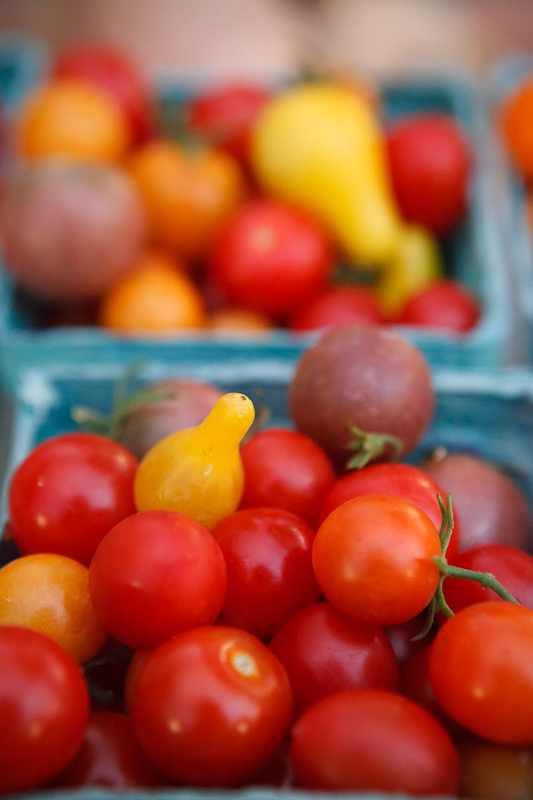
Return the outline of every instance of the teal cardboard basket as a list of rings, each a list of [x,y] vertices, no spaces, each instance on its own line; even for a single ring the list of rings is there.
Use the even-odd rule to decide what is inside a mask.
[[[499,221],[496,216],[488,173],[490,168],[485,142],[487,127],[484,106],[476,85],[468,74],[439,77],[418,77],[383,85],[383,110],[385,123],[411,112],[443,111],[454,115],[472,141],[475,159],[470,188],[469,210],[464,225],[444,247],[446,271],[466,284],[481,299],[482,318],[472,331],[463,335],[412,328],[402,328],[405,336],[418,345],[432,365],[476,369],[493,368],[513,360],[509,350],[512,325],[506,267],[502,253]],[[211,334],[180,334],[163,341],[119,336],[96,327],[40,328],[38,308],[18,293],[6,274],[0,271],[0,374],[9,387],[15,385],[20,368],[44,365],[65,358],[71,361],[106,360],[117,356],[125,360],[139,355],[157,358],[171,356],[179,348],[203,358],[209,353],[223,353],[227,344]],[[163,118],[169,124],[184,98],[208,84],[199,80],[171,78],[167,75],[157,82]],[[256,342],[258,352],[292,355],[301,352],[316,340],[316,334],[292,334],[279,328]],[[240,344],[233,342],[238,351]]]
[[[533,233],[527,214],[525,184],[513,167],[498,127],[498,113],[502,105],[520,85],[522,81],[528,78],[533,79],[533,54],[518,54],[498,61],[490,74],[488,92],[492,108],[496,150],[495,169],[495,181],[501,204],[504,230],[504,250],[509,262],[514,284],[512,300],[517,308],[517,323],[519,327],[522,361],[533,365]]]
[[[429,450],[441,446],[477,454],[510,467],[533,505],[533,372],[524,368],[471,372],[438,368],[434,372],[437,400],[435,418],[427,434],[409,460],[415,463]],[[70,408],[78,404],[89,405],[104,412],[110,409],[113,384],[121,374],[122,365],[117,363],[85,363],[49,363],[45,368],[24,369],[14,399],[14,409],[3,488],[4,498],[9,477],[15,467],[36,444],[51,436],[74,429]],[[142,381],[170,377],[191,377],[212,381],[226,390],[244,392],[254,399],[260,398],[271,410],[270,425],[291,425],[287,414],[286,393],[295,365],[294,359],[252,345],[245,351],[225,354],[207,361],[186,358],[178,348],[166,359],[147,362],[142,373]],[[37,790],[19,795],[26,800],[117,800],[126,796],[131,800],[340,800],[408,800],[408,796],[366,792],[358,793],[325,793],[256,786],[235,790],[195,790],[185,787],[146,790],[114,791],[104,788],[68,790]],[[0,565],[17,556],[12,542],[0,540]],[[2,505],[2,523],[6,518],[5,499]]]

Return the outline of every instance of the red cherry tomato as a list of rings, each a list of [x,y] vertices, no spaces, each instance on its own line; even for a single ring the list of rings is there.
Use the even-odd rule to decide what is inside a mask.
[[[246,165],[248,160],[250,137],[256,120],[260,112],[271,98],[271,91],[257,84],[245,82],[235,82],[207,90],[191,98],[186,104],[185,110],[187,127],[189,131],[208,139],[210,143],[220,147]]]
[[[262,642],[248,632],[224,626],[199,627],[172,637],[149,655],[139,675],[132,702],[132,715],[135,731],[144,750],[159,769],[171,780],[182,785],[212,787],[229,787],[241,784],[267,764],[278,751],[288,731],[292,713],[292,698],[289,680],[281,664]]]
[[[483,573],[490,573],[523,605],[533,609],[533,555],[510,545],[498,543],[492,543],[471,548],[457,555],[453,562],[454,566]],[[491,588],[485,588],[477,581],[451,577],[447,577],[443,584],[444,597],[454,613],[473,603],[502,600]]]
[[[459,779],[459,762],[458,755],[447,732],[431,714],[408,698],[396,693],[377,689],[353,689],[327,696],[306,710],[296,722],[292,730],[291,757],[297,786],[311,789],[390,792],[411,795],[457,795]]]
[[[316,442],[304,434],[297,431],[281,428],[267,428],[250,437],[241,447],[240,451],[244,469],[244,490],[240,504],[241,508],[264,506],[282,508],[298,515],[312,526],[316,525],[318,510],[325,495],[335,481],[336,475],[331,459]]]
[[[447,114],[433,112],[410,115],[400,119],[390,127],[386,135],[386,141],[391,179],[397,202],[406,221],[422,225],[438,236],[445,236],[455,228],[466,212],[468,187],[472,158],[470,145],[464,133],[455,119]]]
[[[191,517],[171,511],[156,510],[137,513],[119,523],[106,535],[95,552],[89,568],[89,589],[94,606],[108,630],[119,641],[135,649],[151,649],[172,635],[196,626],[213,623],[220,611],[226,590],[226,567],[220,547],[207,529]]]
[[[458,333],[466,333],[475,327],[481,317],[481,307],[478,298],[465,286],[459,282],[449,278],[441,278],[408,299],[406,303],[395,318],[394,323],[402,325],[412,325],[447,330]]]
[[[89,695],[83,676],[73,657],[52,639],[31,629],[6,626],[0,628],[0,661],[1,665],[0,692],[0,793],[5,794],[23,791],[41,786],[59,773],[74,756],[82,741],[89,711]]]
[[[65,49],[57,55],[52,65],[52,75],[56,78],[79,78],[95,84],[106,91],[120,106],[132,129],[134,142],[139,143],[154,135],[156,127],[155,111],[150,100],[147,82],[136,64],[123,52],[117,48],[99,43],[77,44]]]
[[[223,227],[212,246],[208,261],[208,271],[231,303],[280,318],[291,314],[325,286],[333,265],[333,252],[329,238],[317,222],[300,210],[274,200],[261,198],[251,201],[238,210]]]
[[[346,689],[357,688],[375,688],[397,690],[399,682],[399,669],[397,660],[391,645],[381,628],[365,624],[349,618],[342,614],[326,601],[307,606],[294,615],[271,639],[269,647],[279,659],[286,669],[292,684],[296,715],[301,714],[304,710],[323,697]]]
[[[441,553],[439,536],[434,524],[420,508],[409,500],[391,495],[371,494],[347,500],[331,512],[318,529],[313,545],[312,558],[316,578],[325,597],[342,612],[363,622],[382,626],[404,622],[422,612],[433,596],[439,580],[439,571],[433,559]]]
[[[75,756],[67,766],[53,781],[49,788],[84,787],[106,787],[121,791],[134,788],[163,786],[166,781],[147,758],[134,733],[131,717],[123,713],[108,711],[93,711],[89,716],[83,741]]]
[[[533,744],[533,610],[510,602],[485,602],[466,607],[445,622],[438,632],[431,646],[430,663],[430,679],[437,699],[445,712],[458,723],[471,732],[490,741],[510,745]]]
[[[50,552],[68,556],[88,565],[97,546],[103,537],[114,525],[134,512],[133,483],[138,461],[128,450],[107,438],[87,433],[69,433],[57,435],[39,444],[17,468],[10,481],[8,498],[10,525],[12,535],[22,554]]]
[[[437,497],[438,493],[446,503],[446,494],[437,482],[420,468],[406,463],[390,462],[391,463],[370,464],[359,470],[353,471],[337,479],[325,497],[319,513],[318,523],[321,524],[331,511],[342,503],[351,498],[367,494],[390,494],[405,498],[419,506],[430,518],[439,531],[441,523],[441,512]],[[454,512],[454,528],[447,551],[447,556],[451,561],[458,552],[460,541],[460,528],[458,516]]]
[[[212,532],[226,560],[228,577],[227,589],[219,621],[225,624],[242,628],[263,639],[269,638],[300,609],[317,601],[320,593],[312,568],[311,551],[315,532],[308,524],[291,512],[277,508],[260,507],[240,510],[226,517],[216,525]]]
[[[383,323],[383,316],[376,295],[369,287],[356,285],[340,285],[326,288],[314,297],[289,320],[288,327],[295,332],[310,331],[356,323]]]

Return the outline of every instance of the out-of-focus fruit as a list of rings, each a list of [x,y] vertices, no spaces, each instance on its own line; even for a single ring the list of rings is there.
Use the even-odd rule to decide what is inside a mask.
[[[477,297],[463,284],[456,280],[442,276],[408,298],[394,319],[397,324],[421,326],[460,333],[465,333],[469,331],[478,323],[481,313],[481,304]]]
[[[177,261],[166,254],[148,250],[141,257],[135,269],[107,290],[100,303],[99,320],[101,325],[122,333],[137,334],[153,336],[176,334],[181,329],[205,328],[207,317],[204,301],[200,289]]]
[[[529,183],[533,178],[533,78],[527,78],[504,101],[500,110],[500,123],[503,138],[515,167],[520,175]]]
[[[470,144],[455,118],[447,114],[435,112],[425,112],[404,117],[391,126],[386,136],[389,167],[396,200],[406,221],[416,223],[429,229],[434,235],[442,237],[452,232],[464,216],[467,208],[469,180],[472,162],[472,156]]]
[[[34,296],[50,301],[75,300],[96,298],[134,267],[142,250],[146,234],[146,218],[143,206],[133,182],[119,167],[109,164],[52,157],[21,165],[11,176],[5,187],[0,210],[0,223],[5,267],[16,282]]]
[[[383,322],[376,294],[372,288],[366,286],[353,284],[331,286],[315,296],[309,302],[296,312],[290,321],[288,327],[294,332],[304,332],[357,323],[379,323]]]
[[[122,110],[104,90],[93,84],[77,78],[58,78],[42,85],[29,94],[22,105],[14,127],[15,146],[22,156],[31,159],[60,154],[102,161],[118,162],[124,155],[131,143],[131,131]]]

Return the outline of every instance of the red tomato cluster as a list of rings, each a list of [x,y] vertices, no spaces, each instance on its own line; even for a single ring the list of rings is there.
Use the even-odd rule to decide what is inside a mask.
[[[292,428],[270,427],[251,434],[241,447],[245,484],[239,508],[218,522],[211,532],[190,516],[172,511],[135,511],[132,487],[138,461],[124,446],[96,434],[62,433],[35,447],[15,470],[8,487],[10,534],[20,554],[0,569],[0,793],[12,793],[40,787],[108,786],[117,789],[160,786],[235,787],[263,784],[296,788],[460,796],[462,749],[476,742],[511,748],[533,747],[533,679],[529,665],[533,657],[533,556],[497,539],[463,550],[457,509],[453,532],[439,499],[446,491],[421,467],[405,463],[374,463],[340,477],[319,444]],[[464,570],[493,574],[511,595],[467,579]],[[442,605],[422,639],[426,615],[441,591],[451,610]]]
[[[454,233],[465,218],[472,157],[470,141],[452,115],[441,113],[413,114],[381,129],[389,179],[403,225],[425,241],[418,256],[407,251],[388,266],[386,285],[363,285],[354,269],[348,282],[342,268],[343,254],[337,241],[317,218],[270,195],[261,184],[249,154],[255,124],[276,93],[274,88],[239,80],[207,88],[185,100],[181,106],[160,107],[139,67],[118,49],[107,45],[86,43],[56,54],[48,83],[23,106],[14,137],[22,154],[31,164],[65,153],[74,158],[111,162],[138,196],[146,217],[146,230],[119,273],[102,275],[98,297],[89,291],[89,279],[79,275],[76,298],[91,301],[69,310],[65,280],[37,279],[41,261],[28,255],[29,244],[16,219],[9,227],[10,271],[30,295],[50,304],[50,324],[89,321],[121,333],[162,336],[188,329],[206,329],[234,335],[258,335],[279,327],[298,333],[360,321],[414,325],[464,333],[475,327],[482,309],[469,287],[451,282],[445,272],[441,241]],[[366,98],[379,115],[378,91],[370,93],[353,80],[350,85]],[[50,257],[59,258],[64,235],[50,251]],[[71,237],[84,242],[82,219]],[[26,186],[21,193],[30,202],[31,192]],[[15,185],[11,194],[20,197],[21,189]]]

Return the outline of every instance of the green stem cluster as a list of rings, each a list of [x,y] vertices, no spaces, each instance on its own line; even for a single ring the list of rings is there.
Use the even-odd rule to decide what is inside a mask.
[[[447,549],[454,529],[454,522],[451,495],[448,493],[446,506],[440,494],[437,495],[441,513],[441,525],[439,533],[441,548],[441,555],[433,558],[440,572],[437,588],[427,609],[426,622],[421,632],[413,640],[422,639],[432,627],[436,613],[440,612],[447,618],[453,617],[454,613],[446,602],[443,589],[443,584],[446,577],[451,577],[476,581],[484,587],[492,590],[505,601],[519,603],[502,585],[492,573],[485,573],[454,566],[448,563],[446,556]]]

